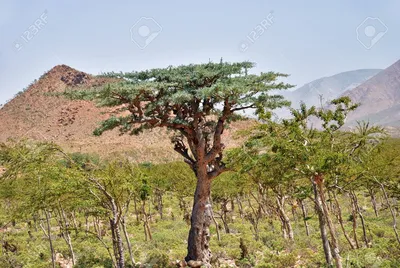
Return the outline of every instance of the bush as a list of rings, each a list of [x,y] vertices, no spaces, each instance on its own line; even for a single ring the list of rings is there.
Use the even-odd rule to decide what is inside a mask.
[[[146,263],[147,267],[158,268],[171,267],[169,264],[169,259],[168,255],[162,252],[157,251],[155,252],[153,251],[149,256],[146,261]]]
[[[80,257],[75,267],[78,268],[92,267],[96,267],[113,268],[112,261],[111,259],[107,258],[103,258],[96,256],[93,254],[85,254]]]

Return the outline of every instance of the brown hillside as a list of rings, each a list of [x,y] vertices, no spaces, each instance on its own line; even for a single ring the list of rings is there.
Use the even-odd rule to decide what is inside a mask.
[[[395,63],[371,78],[359,86],[342,94],[349,96],[353,101],[362,104],[359,108],[349,116],[349,121],[362,120],[368,120],[374,123],[389,126],[400,126],[400,60]]]
[[[119,135],[117,130],[107,132],[99,137],[92,136],[92,132],[100,121],[106,119],[113,110],[106,108],[98,108],[93,103],[85,101],[73,101],[60,97],[45,95],[51,92],[63,92],[67,87],[76,86],[92,86],[106,84],[109,80],[81,72],[65,65],[59,65],[51,69],[25,91],[14,98],[0,109],[0,143],[10,138],[19,139],[23,138],[53,141],[62,146],[66,151],[73,152],[78,151],[96,153],[103,156],[113,154],[123,153],[131,157],[133,162],[154,161],[161,162],[179,159],[179,155],[173,151],[167,131],[162,129],[147,131],[139,136]],[[237,130],[248,126],[249,122],[236,122],[224,134],[225,144],[230,148],[239,142],[232,139],[230,134]]]

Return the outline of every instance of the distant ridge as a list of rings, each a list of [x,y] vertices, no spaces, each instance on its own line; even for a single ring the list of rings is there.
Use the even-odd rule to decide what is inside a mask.
[[[355,102],[362,104],[358,109],[349,115],[348,122],[353,123],[358,120],[362,120],[369,121],[373,123],[388,126],[400,126],[400,59],[398,61],[380,72],[367,81],[353,89],[347,91],[342,94],[344,96],[348,96]]]
[[[361,69],[357,70],[349,71],[326,77],[321,78],[308,83],[292,92],[284,92],[283,95],[292,102],[292,107],[298,108],[301,101],[304,102],[309,106],[320,106],[320,96],[323,96],[323,103],[324,103],[336,98],[345,92],[354,88],[363,83],[381,71],[381,69]]]

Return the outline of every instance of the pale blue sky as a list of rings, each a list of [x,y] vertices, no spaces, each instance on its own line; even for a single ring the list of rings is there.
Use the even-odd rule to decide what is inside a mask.
[[[320,1],[207,1],[76,1],[10,1],[0,0],[0,105],[9,99],[46,71],[59,64],[66,64],[79,70],[94,74],[106,71],[127,71],[181,64],[206,62],[210,59],[216,61],[222,57],[227,61],[237,61],[248,60],[257,62],[257,71],[278,71],[292,74],[288,81],[299,86],[318,78],[349,70],[365,68],[385,68],[400,58],[400,19],[398,15],[400,4],[399,0],[375,1],[371,0],[357,1],[340,0]],[[131,39],[130,28],[142,17],[151,17],[162,27],[161,31],[145,49],[140,49]],[[375,20],[376,32],[372,37],[388,29],[371,49],[367,49],[357,41],[356,28],[368,17],[378,17],[386,26]],[[240,43],[267,17],[271,18],[272,11],[272,23],[245,52],[240,50]],[[31,27],[30,41],[26,42],[21,38],[30,26],[44,17],[45,22],[35,36],[35,29]],[[16,41],[23,47],[18,51],[15,47]],[[158,33],[157,25],[153,25],[151,31]],[[364,42],[373,39],[364,35]],[[365,32],[365,24],[361,29],[361,35]]]

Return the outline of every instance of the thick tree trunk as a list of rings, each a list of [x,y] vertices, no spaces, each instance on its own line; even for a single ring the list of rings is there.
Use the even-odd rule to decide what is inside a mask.
[[[191,226],[188,238],[188,253],[185,259],[187,262],[191,260],[196,261],[202,261],[204,266],[211,267],[210,263],[211,259],[211,252],[209,248],[210,233],[209,228],[212,218],[212,213],[210,201],[211,185],[211,180],[207,176],[206,172],[196,171],[197,181],[196,191],[195,191],[193,208],[191,218]]]

